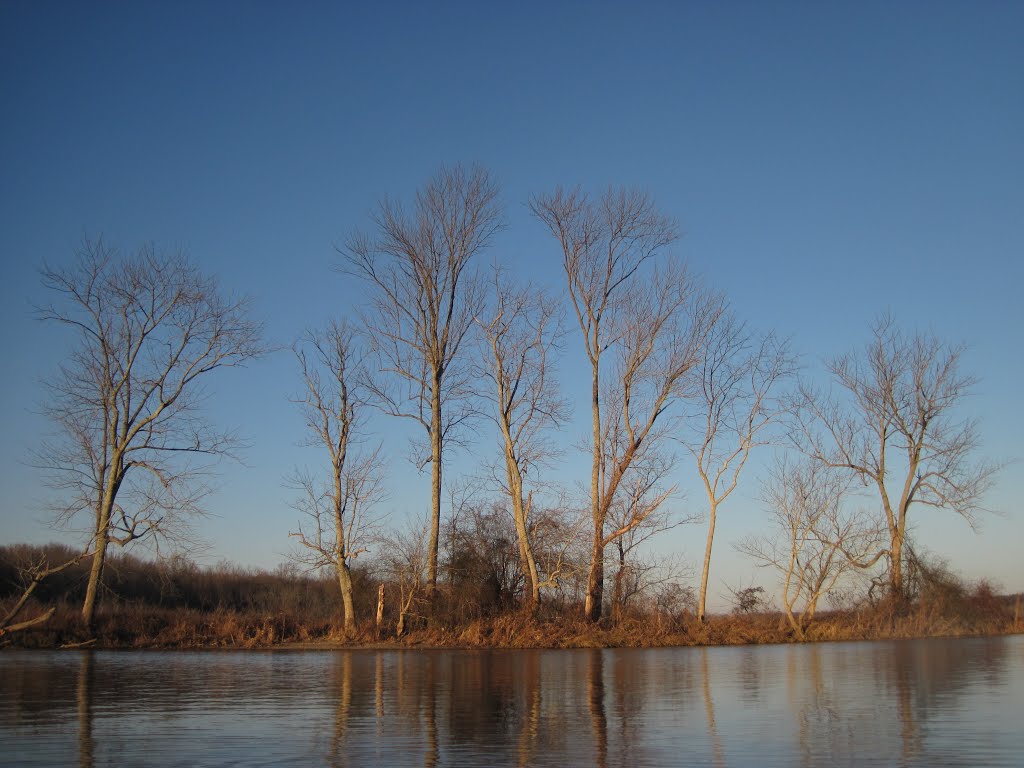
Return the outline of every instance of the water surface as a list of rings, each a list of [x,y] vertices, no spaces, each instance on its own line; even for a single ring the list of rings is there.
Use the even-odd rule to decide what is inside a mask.
[[[0,764],[22,766],[226,766],[230,765],[559,766],[749,765],[1018,766],[1024,763],[1024,636],[1001,638],[710,648],[537,651],[366,651],[40,652],[9,650],[0,654]]]

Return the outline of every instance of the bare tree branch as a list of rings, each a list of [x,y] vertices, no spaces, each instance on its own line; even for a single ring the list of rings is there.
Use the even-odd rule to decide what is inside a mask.
[[[24,630],[48,621],[56,611],[56,607],[52,607],[41,614],[21,622],[13,623],[24,608],[39,585],[48,578],[78,564],[85,559],[94,555],[94,551],[90,543],[81,553],[59,564],[51,565],[48,559],[44,556],[20,569],[23,582],[22,592],[14,604],[0,620],[0,637],[18,631]]]

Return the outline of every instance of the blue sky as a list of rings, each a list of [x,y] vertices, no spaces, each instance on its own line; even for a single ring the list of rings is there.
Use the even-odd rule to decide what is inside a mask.
[[[986,454],[1001,461],[1019,458],[1024,421],[1020,407],[1024,196],[1024,5],[1016,2],[838,3],[302,3],[104,3],[5,2],[0,9],[0,334],[7,362],[0,383],[0,541],[49,540],[41,478],[22,462],[41,434],[38,382],[59,363],[67,339],[32,319],[31,303],[42,299],[37,266],[68,260],[83,237],[100,235],[128,251],[146,242],[183,249],[233,291],[251,294],[273,342],[283,344],[333,315],[353,315],[363,290],[334,270],[335,248],[386,195],[405,199],[442,164],[477,162],[489,169],[501,185],[509,225],[487,257],[560,289],[557,249],[525,209],[527,197],[565,183],[599,191],[611,183],[646,188],[685,233],[675,250],[755,326],[790,336],[810,367],[865,340],[872,317],[891,309],[902,324],[970,344],[966,366],[982,380],[967,408],[979,420]],[[253,444],[244,467],[227,467],[204,528],[211,559],[271,567],[282,559],[295,518],[282,476],[318,457],[299,447],[302,423],[287,399],[299,386],[292,359],[283,353],[213,382],[218,421],[239,426]],[[1018,552],[1024,533],[1018,501],[1024,488],[1018,465],[1005,470],[988,502],[1005,516],[986,516],[979,535],[947,513],[918,517],[918,538],[972,577],[990,575],[1009,589],[1024,590]],[[754,472],[723,514],[712,586],[764,579],[727,546],[746,531],[764,526]],[[406,435],[385,421],[377,427],[393,460],[392,520],[398,521],[426,506],[428,479],[404,464]],[[704,533],[689,526],[661,544],[697,561]],[[677,478],[693,507],[700,496],[684,468]],[[453,464],[453,475],[471,468],[464,455]],[[573,460],[561,479],[571,486]],[[566,369],[576,353],[570,336]]]

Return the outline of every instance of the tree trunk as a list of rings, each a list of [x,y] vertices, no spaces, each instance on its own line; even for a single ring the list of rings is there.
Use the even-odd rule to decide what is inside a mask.
[[[797,639],[802,643],[805,639],[804,631],[801,627],[801,623],[794,614],[791,606],[788,602],[785,606],[785,612],[787,620]]]
[[[98,509],[94,534],[95,553],[92,561],[85,599],[82,611],[82,618],[86,629],[92,631],[96,607],[98,600],[98,593],[104,569],[111,525],[111,516],[117,494],[124,478],[123,471],[117,472],[111,469],[111,475],[104,478],[103,493]],[[115,452],[112,463],[115,468],[120,468],[122,459],[121,455]]]
[[[709,516],[708,533],[704,558],[698,604],[698,621],[704,624],[706,612],[706,600],[713,541],[716,523],[717,504],[712,501],[709,507]]]
[[[902,561],[903,537],[898,533],[892,537],[891,546],[891,552],[890,593],[892,598],[899,602],[903,601],[905,594]]]
[[[529,611],[534,613],[539,603],[539,577],[535,561],[528,538],[528,530],[523,510],[524,506],[520,496],[518,504],[513,499],[514,514],[519,544],[521,564],[526,577],[525,602]]]
[[[514,459],[511,455],[510,436],[506,433],[506,466],[513,511],[513,515],[518,537],[521,564],[527,580],[526,604],[530,612],[535,612],[539,603],[539,577],[528,533],[528,502],[524,501],[522,491],[522,476]]]
[[[348,564],[343,557],[339,557],[337,564],[337,569],[339,584],[344,610],[344,628],[346,635],[352,634],[355,629],[355,620],[353,602],[353,588],[350,569]]]
[[[102,532],[96,536],[96,550],[93,556],[84,604],[82,610],[82,619],[86,629],[90,631],[93,629],[95,612],[98,599],[98,590],[101,582],[105,561],[105,557],[108,543],[106,533],[107,525],[103,525]]]
[[[437,583],[439,542],[441,491],[442,487],[442,456],[440,384],[440,377],[435,374],[431,398],[431,528],[428,556],[428,571],[427,590],[432,601]]]
[[[621,620],[624,606],[624,588],[625,566],[625,551],[621,539],[617,542],[618,558],[618,568],[615,576],[612,613],[613,611],[613,619],[616,623]]]
[[[587,590],[584,609],[585,619],[593,623],[600,620],[602,613],[602,607],[604,572],[604,558],[603,525],[595,520],[595,529],[593,535],[593,546],[591,556],[591,564],[588,575]]]
[[[592,404],[593,456],[591,486],[591,497],[593,528],[592,553],[588,579],[584,610],[585,619],[593,623],[601,619],[604,575],[604,509],[600,495],[601,491],[600,475],[601,461],[601,438],[599,368],[598,358],[594,356],[592,364]]]

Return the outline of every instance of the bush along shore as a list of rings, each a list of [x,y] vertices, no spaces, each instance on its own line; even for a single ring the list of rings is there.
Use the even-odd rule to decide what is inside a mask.
[[[41,582],[19,612],[19,621],[50,614],[45,621],[0,636],[1,646],[32,648],[276,648],[284,647],[511,648],[656,647],[1006,634],[1024,631],[1021,595],[999,595],[988,583],[967,584],[946,569],[920,570],[914,591],[900,601],[864,599],[846,608],[821,612],[812,617],[788,616],[755,598],[760,590],[744,590],[733,612],[697,619],[692,602],[678,601],[675,605],[638,600],[616,609],[596,623],[583,620],[582,601],[548,600],[530,612],[477,581],[473,586],[440,585],[432,600],[400,584],[384,584],[383,591],[369,573],[353,570],[357,616],[365,617],[346,633],[336,581],[283,567],[273,572],[245,570],[226,564],[204,569],[178,561],[154,563],[123,556],[113,561],[91,632],[81,622],[80,599],[88,563],[65,569]],[[0,547],[0,617],[7,615],[24,592],[24,567],[18,563],[66,560],[71,553],[59,547]]]

